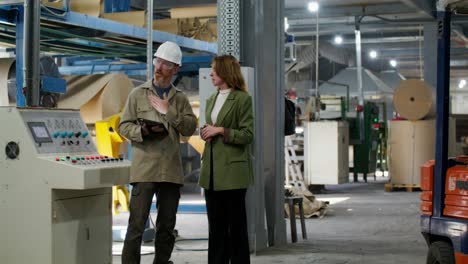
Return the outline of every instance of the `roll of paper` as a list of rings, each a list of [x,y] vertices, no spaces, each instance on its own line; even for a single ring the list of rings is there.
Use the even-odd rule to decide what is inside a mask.
[[[435,116],[435,99],[432,87],[425,82],[420,80],[402,80],[395,90],[393,98],[393,104],[396,111],[400,116],[406,119],[411,120],[418,120]]]
[[[8,94],[9,93],[8,88],[8,79],[10,70],[12,65],[15,61],[15,59],[13,58],[7,58],[3,59],[0,59],[0,106],[8,106],[10,102]],[[16,69],[12,69],[13,71]]]
[[[85,122],[89,124],[106,118],[112,115],[119,113],[122,109],[130,92],[134,87],[130,79],[124,74],[97,74],[93,75],[73,76],[66,76],[67,84],[67,93],[60,98],[58,108],[80,109],[81,114]]]

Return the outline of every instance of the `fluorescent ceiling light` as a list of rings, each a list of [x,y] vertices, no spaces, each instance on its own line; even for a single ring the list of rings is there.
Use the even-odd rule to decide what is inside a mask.
[[[462,79],[463,80],[460,80],[458,87],[461,89],[465,87],[466,85],[466,80]]]
[[[310,2],[308,4],[308,10],[311,12],[317,12],[319,8],[319,6],[318,2],[314,1]]]
[[[284,19],[284,29],[286,32],[289,28],[288,19],[286,16]]]
[[[338,45],[343,43],[343,38],[341,36],[337,35],[336,37],[335,35],[334,42],[335,44],[339,44]]]
[[[374,59],[377,58],[378,55],[376,51],[375,50],[371,50],[369,53],[370,58]]]

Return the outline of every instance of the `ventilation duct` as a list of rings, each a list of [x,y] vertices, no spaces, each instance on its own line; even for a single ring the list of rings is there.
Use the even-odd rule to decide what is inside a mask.
[[[353,52],[349,50],[342,48],[338,48],[331,44],[326,42],[319,44],[319,55],[332,61],[344,65],[351,66],[355,66],[355,56]],[[297,57],[297,61],[286,66],[286,73],[293,71],[298,71],[309,66],[310,65],[315,62],[316,54],[316,47],[314,42],[313,44],[303,47],[302,47],[296,51]]]

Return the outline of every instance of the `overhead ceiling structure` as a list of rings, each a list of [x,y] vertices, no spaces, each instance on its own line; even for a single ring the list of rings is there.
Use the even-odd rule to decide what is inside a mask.
[[[437,0],[321,0],[318,13],[319,23],[319,33],[320,45],[327,46],[334,45],[337,50],[349,52],[348,58],[355,56],[355,38],[356,18],[360,20],[359,26],[361,31],[363,66],[369,69],[380,71],[395,68],[406,78],[418,78],[422,77],[424,58],[424,23],[435,23],[434,13],[437,4]],[[287,17],[289,26],[288,33],[294,36],[296,43],[301,46],[298,51],[314,45],[316,36],[316,14],[308,11],[307,6],[309,0],[285,0],[285,16]],[[452,27],[451,70],[452,78],[468,78],[468,19],[458,17],[452,20]],[[447,0],[443,3],[457,9],[459,13],[468,13],[468,1]],[[371,50],[375,50],[379,56],[373,60],[367,56]],[[334,43],[335,36],[341,36],[343,42],[339,45]],[[390,65],[390,60],[394,60],[394,66]]]
[[[318,13],[319,21],[320,49],[319,56],[344,67],[355,66],[355,35],[356,17],[360,20],[359,26],[361,31],[363,62],[365,68],[376,71],[396,70],[406,78],[421,78],[424,70],[424,24],[436,22],[434,14],[438,0],[319,0],[320,7]],[[288,19],[289,28],[287,33],[294,36],[298,49],[298,56],[302,56],[296,65],[286,65],[287,72],[300,70],[309,67],[315,62],[316,15],[308,11],[307,4],[312,0],[284,0],[285,9],[284,14]],[[457,18],[452,21],[452,28],[451,73],[453,78],[468,78],[468,15],[466,19]],[[169,18],[171,8],[177,8],[203,6],[217,4],[217,0],[154,0],[154,9],[155,18]],[[461,13],[468,13],[468,0],[446,0],[438,2],[451,6]],[[131,0],[131,9],[145,9],[147,0]],[[378,59],[369,58],[368,53],[374,49],[378,54]],[[344,40],[340,45],[334,44],[334,39],[338,34]],[[390,60],[394,60],[395,66],[390,65]]]

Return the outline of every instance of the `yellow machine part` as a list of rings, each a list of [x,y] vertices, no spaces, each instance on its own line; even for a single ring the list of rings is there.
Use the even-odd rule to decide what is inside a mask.
[[[118,125],[120,121],[120,113],[103,120],[95,122],[96,136],[96,143],[99,154],[102,155],[117,158],[119,157],[120,150],[120,146],[126,139],[120,135],[117,131]],[[129,192],[126,186],[112,186],[112,212],[114,215],[119,213],[128,211],[129,201]]]
[[[125,138],[120,135],[117,131],[118,125],[120,121],[120,113],[103,120],[95,122],[96,136],[96,142],[99,154],[115,158],[119,157],[119,152],[121,143],[125,141]]]
[[[128,212],[129,208],[129,193],[128,189],[124,186],[118,185],[120,186],[113,186],[112,189],[112,214],[115,215],[120,213],[121,212]]]

